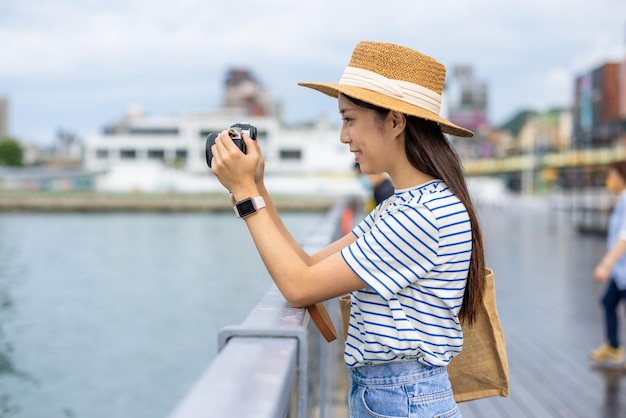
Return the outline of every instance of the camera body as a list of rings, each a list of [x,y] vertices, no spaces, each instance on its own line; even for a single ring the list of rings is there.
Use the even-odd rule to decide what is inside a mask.
[[[246,147],[243,138],[243,132],[247,133],[251,139],[256,140],[257,138],[257,129],[255,126],[245,123],[235,123],[228,128],[228,133],[235,144],[245,155],[246,151]],[[213,157],[211,147],[215,144],[215,140],[220,133],[209,133],[206,139],[205,155],[207,164],[211,168],[211,161]]]

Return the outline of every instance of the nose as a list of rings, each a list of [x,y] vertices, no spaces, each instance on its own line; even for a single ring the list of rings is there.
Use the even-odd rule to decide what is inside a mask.
[[[350,137],[348,133],[348,131],[343,125],[340,132],[340,142],[346,144],[350,142]]]

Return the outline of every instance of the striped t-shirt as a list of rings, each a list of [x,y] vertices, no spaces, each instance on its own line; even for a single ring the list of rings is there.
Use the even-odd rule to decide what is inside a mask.
[[[341,251],[346,262],[366,284],[366,288],[353,292],[348,336],[346,341],[344,359],[349,368],[392,361],[415,359],[427,365],[443,366],[462,349],[463,337],[458,315],[462,302],[468,273],[472,238],[469,217],[465,207],[442,180],[434,180],[418,187],[396,191],[394,195],[374,209],[353,231],[358,240]]]
[[[619,196],[616,204],[609,218],[607,238],[607,250],[611,250],[619,240],[626,240],[626,191],[622,191]],[[622,257],[617,260],[612,269],[611,275],[617,286],[621,290],[626,290],[626,257]]]

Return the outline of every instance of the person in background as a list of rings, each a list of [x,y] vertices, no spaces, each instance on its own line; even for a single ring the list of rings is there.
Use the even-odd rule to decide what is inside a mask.
[[[364,208],[364,213],[368,214],[379,204],[394,194],[394,185],[387,173],[364,174],[361,170],[359,164],[355,162],[354,167],[355,172],[358,177],[359,181],[368,192],[372,192],[370,198],[365,201]]]
[[[602,302],[605,319],[605,333],[606,341],[596,349],[590,353],[591,359],[598,362],[616,364],[622,364],[624,360],[624,350],[618,334],[619,322],[617,308],[621,301],[626,298],[626,241],[626,160],[609,164],[606,180],[606,187],[617,196],[617,201],[609,218],[607,241],[607,251],[595,268],[593,274],[594,280],[601,283],[608,283]]]
[[[386,173],[377,173],[368,175],[369,180],[373,186],[374,202],[375,200],[376,206],[390,197],[394,194],[394,187],[393,183],[389,177]]]
[[[481,303],[485,279],[484,253],[480,228],[457,155],[444,133],[465,137],[473,136],[472,132],[454,124],[439,115],[446,71],[445,66],[429,56],[404,46],[379,42],[359,42],[338,83],[299,83],[337,99],[342,123],[339,140],[348,146],[365,174],[388,173],[396,188],[395,194],[369,214],[351,231],[315,254],[306,253],[287,230],[272,202],[263,180],[264,163],[258,143],[244,133],[247,154],[242,153],[225,131],[218,136],[213,147],[212,169],[217,178],[233,195],[236,211],[244,220],[266,267],[277,287],[291,306],[304,307],[351,293],[349,329],[344,348],[344,358],[352,380],[348,403],[351,417],[461,417],[453,396],[446,366],[463,348],[463,326],[474,321]]]

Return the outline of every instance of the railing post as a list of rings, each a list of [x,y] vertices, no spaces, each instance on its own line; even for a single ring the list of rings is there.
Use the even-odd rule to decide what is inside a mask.
[[[218,347],[220,351],[228,343],[231,338],[292,338],[296,340],[298,353],[296,366],[297,378],[296,398],[297,406],[297,417],[302,418],[307,418],[308,410],[308,340],[307,330],[310,317],[306,314],[306,310],[299,308],[292,308],[288,306],[284,298],[274,284],[268,291],[256,307],[241,325],[235,325],[224,327],[218,337]]]
[[[312,414],[324,418],[333,394],[337,363],[331,357],[338,341],[328,344],[314,328],[306,309],[290,307],[276,286],[272,285],[262,299],[241,324],[224,327],[218,335],[218,355],[201,378],[172,413],[169,418],[203,418],[209,416],[229,416],[245,418],[283,418],[290,414],[292,396],[295,387],[296,417],[309,418],[309,411],[319,406],[319,414]],[[346,204],[344,200],[336,204],[309,235],[302,247],[308,252],[314,253],[337,238],[340,217]],[[309,399],[310,380],[318,377],[319,384],[313,400]],[[320,360],[312,368],[313,360]],[[320,359],[312,358],[319,352]],[[322,344],[314,347],[308,343]],[[329,309],[332,315],[337,309]]]

